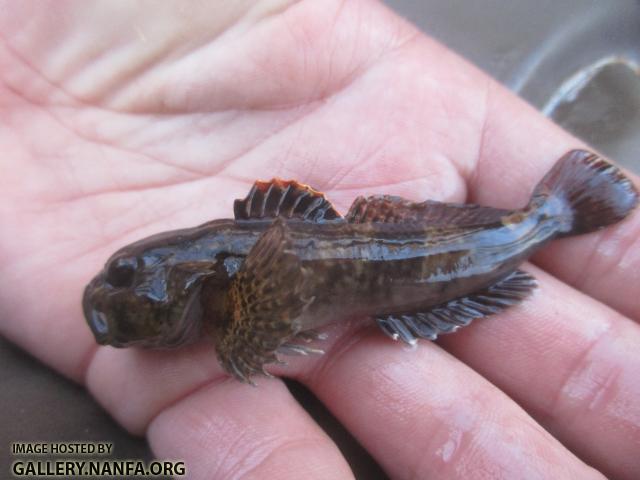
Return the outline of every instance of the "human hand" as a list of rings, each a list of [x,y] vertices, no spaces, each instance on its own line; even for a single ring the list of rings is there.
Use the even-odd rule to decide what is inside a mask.
[[[87,385],[98,401],[129,431],[147,435],[157,457],[185,459],[191,478],[347,478],[351,472],[337,448],[292,398],[281,381],[259,378],[256,389],[225,377],[207,340],[191,348],[165,352],[97,348],[80,309],[81,289],[115,249],[145,235],[231,215],[233,199],[243,197],[254,179],[293,178],[323,190],[343,213],[356,195],[379,193],[508,207],[524,205],[535,183],[561,154],[579,143],[482,74],[372,1],[304,2],[223,3],[155,4],[152,16],[143,3],[56,3],[47,9],[36,3],[7,2],[0,11],[1,108],[0,247],[0,332],[64,374]],[[290,365],[271,369],[272,373],[296,378],[312,390],[394,478],[602,478],[588,464],[617,479],[640,476],[640,361],[639,246],[640,213],[598,234],[554,242],[526,266],[538,279],[541,287],[521,305],[432,344],[422,341],[415,352],[390,341],[373,325],[338,324],[330,329],[324,357],[288,359]]]

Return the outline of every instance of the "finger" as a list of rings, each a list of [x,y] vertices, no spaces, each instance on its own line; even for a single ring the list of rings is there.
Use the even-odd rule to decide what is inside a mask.
[[[160,458],[184,460],[189,478],[353,478],[350,469],[335,445],[298,404],[281,381],[261,378],[257,388],[236,381],[222,374],[211,348],[201,346],[176,352],[115,351],[109,348],[100,349],[89,369],[87,382],[94,395],[119,422],[135,434],[146,431],[153,451]]]
[[[181,398],[223,376],[214,352],[210,345],[204,343],[199,345],[170,351],[129,349],[116,349],[109,347],[98,348],[93,359],[89,364],[85,380],[86,386],[102,406],[125,428],[132,433],[139,435],[144,434],[152,420],[163,410],[176,402]]]
[[[620,224],[609,228],[599,233],[573,238],[562,239],[554,242],[534,257],[535,263],[569,284],[611,306],[635,321],[640,322],[640,302],[638,298],[640,291],[640,211],[636,210],[631,217]],[[561,263],[558,259],[565,259]]]
[[[640,478],[640,384],[637,379],[640,368],[640,326],[616,312],[539,270],[532,267],[540,287],[530,299],[500,315],[476,322],[469,328],[453,336],[442,338],[442,344],[451,352],[515,399],[561,441],[587,462],[613,478],[628,479]]]
[[[331,440],[318,428],[294,399],[281,381],[273,380],[261,382],[260,388],[254,388],[231,379],[227,379],[221,383],[204,388],[162,412],[152,423],[149,429],[149,440],[154,453],[161,458],[177,458],[184,459],[190,478],[201,479],[220,478],[291,479],[308,478],[315,479],[354,478],[348,466]]]
[[[327,355],[299,376],[373,455],[392,478],[478,478],[478,471],[491,478],[602,478],[599,474],[581,462],[507,397],[470,369],[435,345],[425,342],[412,352],[387,339],[375,328],[365,328],[342,337],[330,347]]]
[[[469,183],[471,199],[478,203],[512,208],[525,205],[533,187],[551,167],[560,156],[570,149],[580,147],[580,142],[573,138],[502,88],[491,88],[478,162]],[[535,257],[535,262],[558,277],[582,291],[606,303],[635,320],[640,320],[640,304],[637,300],[640,282],[640,209],[636,209],[626,220],[599,232],[555,242]],[[636,185],[640,185],[637,175],[628,174]]]

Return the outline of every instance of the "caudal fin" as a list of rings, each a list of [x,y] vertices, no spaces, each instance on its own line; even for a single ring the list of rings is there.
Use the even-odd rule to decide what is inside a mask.
[[[594,153],[583,150],[572,150],[564,155],[538,184],[533,193],[532,204],[561,219],[560,236],[586,233],[594,231],[615,223],[626,217],[639,204],[639,194],[631,181],[616,167]]]

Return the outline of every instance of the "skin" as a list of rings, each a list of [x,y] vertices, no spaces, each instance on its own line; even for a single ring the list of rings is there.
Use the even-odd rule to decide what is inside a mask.
[[[196,3],[188,10],[168,2],[149,15],[147,3],[110,8],[111,1],[90,6],[80,3],[3,2],[0,9],[0,122],[0,197],[0,332],[64,375],[85,384],[103,406],[130,432],[146,434],[157,457],[185,459],[192,478],[347,478],[352,474],[335,445],[294,401],[280,380],[262,380],[256,389],[225,377],[207,343],[171,353],[98,348],[83,320],[80,302],[83,287],[112,251],[142,236],[229,215],[232,200],[243,196],[255,178],[294,178],[322,189],[343,212],[356,196],[382,192],[412,198],[472,202],[506,208],[524,204],[533,185],[562,153],[580,144],[467,63],[418,32],[378,3],[355,0],[351,2],[259,2],[249,11],[246,3]],[[595,234],[554,242],[524,267],[537,277],[540,287],[527,302],[434,344],[423,342],[414,352],[401,349],[373,327],[356,322],[329,330],[325,357],[299,359],[271,373],[292,376],[307,385],[394,478],[637,478],[640,474],[640,383],[640,325],[640,215],[637,210],[627,221]]]

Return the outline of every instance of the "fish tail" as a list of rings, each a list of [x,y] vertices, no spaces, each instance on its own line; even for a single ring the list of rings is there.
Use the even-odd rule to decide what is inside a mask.
[[[558,236],[562,236],[587,233],[598,230],[625,218],[639,204],[639,195],[631,180],[623,174],[621,170],[594,153],[583,150],[572,150],[562,157],[540,182],[534,190],[530,206],[539,209],[544,213],[559,220]]]

